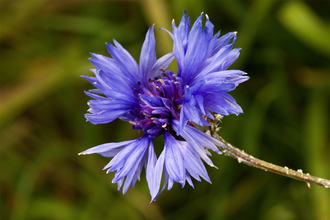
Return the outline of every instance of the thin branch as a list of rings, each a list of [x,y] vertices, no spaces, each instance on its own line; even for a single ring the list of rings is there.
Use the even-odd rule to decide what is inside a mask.
[[[212,122],[211,127],[211,135],[219,140],[225,144],[227,148],[224,147],[220,150],[225,154],[223,155],[231,157],[235,159],[240,163],[243,163],[248,165],[284,176],[294,179],[302,181],[307,183],[308,188],[310,188],[310,183],[316,184],[322,186],[326,188],[330,188],[330,180],[325,179],[313,176],[308,173],[304,173],[300,168],[296,171],[288,168],[289,167],[282,167],[259,159],[254,157],[235,147],[226,141],[217,134],[217,123],[213,124]],[[220,121],[221,117],[217,120]]]

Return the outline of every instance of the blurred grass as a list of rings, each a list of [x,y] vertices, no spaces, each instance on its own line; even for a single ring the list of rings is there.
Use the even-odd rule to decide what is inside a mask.
[[[312,49],[325,55],[330,56],[330,41],[329,43],[330,35],[330,29],[329,24],[318,17],[307,5],[302,2],[298,1],[291,1],[286,4],[279,12],[279,19],[283,25],[299,39]]]
[[[83,115],[87,110],[87,98],[82,91],[92,88],[80,75],[90,75],[89,51],[106,55],[105,42],[111,42],[114,37],[138,60],[141,47],[147,28],[154,23],[156,36],[158,57],[171,50],[171,40],[165,31],[157,31],[161,27],[171,29],[172,18],[178,24],[185,8],[193,21],[202,11],[208,14],[217,31],[221,29],[222,34],[231,31],[238,31],[237,47],[242,47],[241,56],[232,68],[238,68],[248,72],[251,79],[237,88],[232,94],[244,110],[244,115],[224,117],[220,134],[234,145],[265,160],[325,178],[330,178],[329,119],[329,41],[329,5],[324,1],[187,1],[114,1],[110,2],[80,1],[27,1],[0,1],[0,36],[1,56],[0,75],[0,149],[1,219],[19,220],[24,219],[232,219],[329,219],[329,190],[313,185],[311,191],[302,183],[239,164],[230,158],[215,155],[211,158],[219,169],[207,168],[213,184],[195,182],[195,189],[188,187],[182,188],[176,183],[171,191],[162,193],[155,203],[149,204],[150,197],[144,174],[140,182],[123,197],[111,182],[113,174],[106,175],[102,168],[109,160],[96,155],[78,157],[77,153],[101,143],[121,141],[138,137],[138,133],[130,129],[130,125],[120,121],[96,126],[86,123]]]

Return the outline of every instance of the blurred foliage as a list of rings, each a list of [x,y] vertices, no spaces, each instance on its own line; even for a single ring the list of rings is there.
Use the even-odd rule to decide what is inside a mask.
[[[2,0],[0,5],[1,87],[0,111],[1,219],[18,220],[27,219],[44,219],[55,220],[78,219],[82,220],[97,219],[268,219],[292,220],[297,219],[330,219],[330,190],[313,185],[310,191],[304,183],[252,168],[224,156],[213,155],[213,162],[219,169],[207,168],[213,184],[195,182],[195,190],[188,186],[183,189],[176,183],[172,190],[163,192],[156,202],[149,204],[150,198],[145,177],[123,196],[111,182],[114,173],[106,175],[102,168],[109,160],[98,155],[76,156],[79,152],[101,143],[121,141],[136,138],[140,134],[130,129],[130,124],[120,121],[96,126],[85,122],[83,115],[87,110],[88,97],[82,92],[93,87],[79,75],[93,75],[89,70],[92,66],[88,60],[89,52],[107,55],[104,42],[111,42],[114,37],[138,60],[140,50],[147,28],[154,23],[156,28],[157,52],[159,56],[171,51],[171,40],[165,31],[157,31],[159,27],[171,28],[172,17],[178,23],[185,8],[194,21],[202,11],[208,14],[217,32],[220,28],[223,34],[230,31],[238,31],[237,47],[242,47],[240,59],[230,68],[238,68],[248,72],[251,79],[237,88],[232,94],[244,110],[244,115],[224,117],[220,135],[234,145],[257,157],[276,164],[304,171],[324,178],[330,178],[329,119],[329,62],[330,54],[329,1],[279,1],[275,0],[227,1],[182,1],[92,1]]]

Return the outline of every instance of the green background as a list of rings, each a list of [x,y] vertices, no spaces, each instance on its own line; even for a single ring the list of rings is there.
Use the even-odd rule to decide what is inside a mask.
[[[195,189],[177,184],[169,191],[165,190],[155,202],[151,203],[144,172],[140,181],[123,196],[111,182],[114,173],[106,175],[102,168],[110,160],[99,155],[78,156],[79,152],[102,143],[122,141],[139,137],[138,133],[130,128],[129,124],[118,120],[106,125],[94,125],[85,122],[83,114],[87,112],[89,98],[82,92],[93,87],[79,75],[94,75],[88,70],[94,66],[88,61],[91,52],[107,55],[105,44],[115,38],[138,60],[141,47],[148,27],[155,22],[156,43],[158,57],[172,50],[171,38],[160,27],[171,29],[172,18],[178,24],[185,8],[193,21],[203,12],[208,14],[217,31],[221,29],[222,34],[232,31],[238,31],[238,39],[235,47],[242,47],[240,59],[229,69],[240,69],[249,73],[250,79],[231,93],[244,110],[244,114],[224,117],[219,133],[225,140],[260,159],[325,178],[330,179],[329,118],[329,82],[330,34],[329,21],[330,7],[328,1],[279,1],[275,0],[235,1],[153,1],[55,1],[35,0],[25,1],[1,1],[0,22],[1,69],[0,110],[1,219],[17,220],[26,219],[48,220],[131,219],[265,219],[269,220],[330,219],[330,190],[313,184],[310,191],[305,183],[259,170],[245,165],[224,156],[213,154],[212,159],[218,169],[207,167],[212,183],[194,181]],[[156,148],[162,148],[161,143],[157,143]]]

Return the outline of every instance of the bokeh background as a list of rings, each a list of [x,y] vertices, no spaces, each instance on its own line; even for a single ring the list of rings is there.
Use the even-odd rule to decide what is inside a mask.
[[[160,0],[138,1],[107,1],[1,0],[0,11],[1,80],[0,119],[1,146],[0,150],[1,220],[37,220],[142,219],[246,219],[289,220],[330,219],[330,190],[313,184],[310,191],[305,183],[252,168],[224,156],[214,154],[212,160],[219,169],[207,168],[213,184],[195,181],[195,189],[177,184],[169,191],[165,190],[154,203],[149,204],[150,198],[144,173],[135,188],[130,188],[124,196],[116,190],[116,185],[111,183],[113,173],[106,175],[102,168],[110,160],[99,155],[78,156],[79,152],[99,144],[134,139],[140,135],[126,123],[118,120],[106,125],[94,125],[85,122],[84,114],[88,110],[87,102],[89,98],[82,92],[93,87],[79,75],[92,75],[89,69],[94,67],[88,60],[91,52],[107,55],[105,44],[115,38],[137,59],[148,27],[155,23],[157,51],[159,57],[172,50],[171,38],[160,27],[171,29],[172,18],[178,24],[185,8],[193,21],[203,12],[208,14],[217,31],[221,29],[222,34],[232,31],[238,31],[238,39],[235,47],[242,47],[240,59],[230,68],[245,70],[251,78],[231,93],[244,110],[244,114],[224,117],[219,134],[230,143],[263,160],[321,177],[330,179],[329,114],[330,3],[326,1],[281,1],[277,0],[225,1],[164,1]]]

